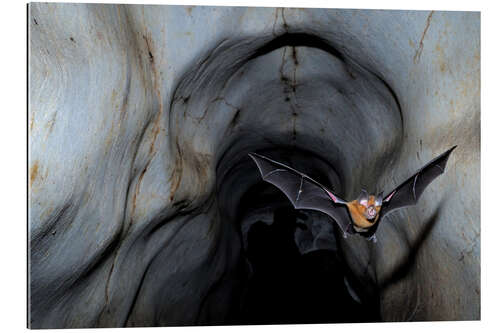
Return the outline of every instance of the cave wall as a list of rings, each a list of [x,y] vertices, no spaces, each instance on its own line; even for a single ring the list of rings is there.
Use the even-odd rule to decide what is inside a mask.
[[[29,8],[29,305],[30,327],[91,327],[171,325],[225,323],[241,289],[241,223],[236,212],[245,193],[261,180],[246,153],[253,151],[296,151],[322,163],[303,162],[305,169],[322,174],[338,193],[351,200],[363,188],[388,191],[434,157],[457,144],[445,172],[425,192],[418,205],[391,214],[378,230],[378,243],[368,243],[356,235],[339,243],[351,270],[372,290],[379,291],[382,320],[451,320],[480,319],[480,13],[467,12],[307,9],[61,4],[31,4]]]

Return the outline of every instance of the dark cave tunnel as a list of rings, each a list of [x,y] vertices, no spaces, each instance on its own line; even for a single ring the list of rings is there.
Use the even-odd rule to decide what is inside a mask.
[[[223,324],[278,324],[323,323],[375,322],[380,320],[378,291],[374,284],[365,284],[356,278],[343,258],[342,250],[337,244],[339,235],[335,222],[319,213],[301,210],[295,210],[284,194],[272,185],[264,182],[257,182],[242,195],[235,211],[235,223],[240,227],[241,247],[241,259],[239,279],[243,280],[239,302]],[[320,157],[305,151],[288,147],[271,147],[259,152],[304,170],[315,179],[325,184],[335,183],[337,188],[342,188],[340,180],[333,167]],[[242,173],[260,178],[252,161],[248,157],[231,168],[232,177],[241,177]],[[330,226],[318,233],[316,223]],[[329,169],[329,177],[321,172]]]
[[[242,300],[240,313],[233,321],[234,323],[255,324],[337,323],[356,322],[372,322],[380,320],[379,301],[375,293],[359,296],[352,288],[353,282],[346,284],[346,279],[353,280],[354,276],[342,259],[342,255],[334,243],[330,243],[322,249],[315,249],[302,254],[297,245],[295,234],[298,229],[306,232],[309,226],[297,220],[306,221],[310,218],[315,218],[314,214],[308,215],[295,210],[281,193],[275,193],[273,198],[269,195],[264,196],[259,200],[266,200],[263,204],[274,209],[272,225],[259,221],[252,224],[247,232],[247,244],[243,256],[250,266],[247,283]],[[245,196],[254,197],[257,193],[252,191]],[[259,193],[265,193],[266,189],[259,187]],[[273,188],[270,192],[277,192]]]

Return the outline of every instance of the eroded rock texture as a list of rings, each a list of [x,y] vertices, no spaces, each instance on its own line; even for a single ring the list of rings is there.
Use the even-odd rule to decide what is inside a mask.
[[[349,273],[347,278],[362,304],[375,304],[376,315],[365,320],[468,320],[480,318],[480,98],[480,66],[479,13],[449,12],[347,10],[52,4],[34,4],[29,7],[30,55],[29,165],[30,325],[35,328],[177,325],[245,322],[241,313],[252,269],[247,258],[249,230],[259,222],[263,231],[286,202],[272,187],[264,185],[247,153],[255,150],[279,159],[317,177],[350,200],[363,188],[388,191],[432,158],[457,143],[444,174],[427,189],[417,206],[392,213],[379,228],[376,245],[356,236],[344,240],[326,217],[307,212],[296,220],[303,225],[293,234],[301,255],[335,250]],[[332,297],[332,307],[343,300]]]

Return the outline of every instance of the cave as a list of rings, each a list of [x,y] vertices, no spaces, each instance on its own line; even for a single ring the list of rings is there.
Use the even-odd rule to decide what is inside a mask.
[[[29,292],[28,327],[47,328],[379,322],[388,321],[480,320],[480,21],[478,12],[413,11],[81,4],[36,4],[29,5]],[[263,180],[248,153],[257,152],[302,171],[351,201],[363,190],[387,193],[433,158],[456,144],[445,172],[428,187],[418,204],[387,215],[377,231],[376,244],[354,234],[344,238],[332,218],[314,211],[295,209],[283,193]]]

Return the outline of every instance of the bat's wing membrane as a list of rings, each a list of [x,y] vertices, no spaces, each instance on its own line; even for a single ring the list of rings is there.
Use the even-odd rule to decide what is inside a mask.
[[[444,172],[447,161],[451,153],[456,147],[456,145],[444,153],[434,159],[427,164],[416,173],[392,191],[383,200],[383,204],[380,219],[386,214],[391,211],[402,207],[416,204],[427,186],[436,178]]]
[[[250,155],[257,165],[263,179],[279,188],[287,197],[296,209],[308,209],[320,211],[328,215],[336,221],[344,233],[349,231],[350,217],[346,206],[346,202],[338,197],[321,184],[304,174],[290,167],[266,157],[251,152]]]

